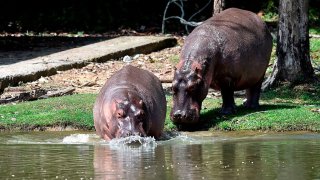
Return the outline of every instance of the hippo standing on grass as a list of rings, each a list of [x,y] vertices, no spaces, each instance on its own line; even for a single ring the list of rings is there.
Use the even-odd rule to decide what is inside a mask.
[[[163,130],[166,113],[166,101],[164,92],[160,80],[150,72],[135,67],[130,65],[127,65],[110,77],[102,88],[97,98],[93,109],[94,123],[97,134],[105,140],[110,140],[114,138],[126,137],[131,135],[148,136],[152,136],[156,138],[159,138]]]
[[[246,101],[243,105],[249,108],[257,108],[259,105],[259,101],[261,86],[271,54],[272,46],[272,38],[265,23],[255,14],[251,12],[234,8],[230,8],[212,17],[193,30],[191,34],[186,39],[180,57],[180,62],[177,64],[172,86],[173,94],[173,107],[170,115],[173,122],[177,124],[188,124],[197,123],[199,120],[201,105],[207,94],[210,87],[221,91],[223,101],[221,114],[230,114],[235,112],[234,91],[246,89]]]

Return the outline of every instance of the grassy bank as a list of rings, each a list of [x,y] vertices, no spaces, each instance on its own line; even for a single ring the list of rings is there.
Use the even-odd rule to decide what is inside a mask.
[[[79,95],[74,95],[48,99],[35,101],[25,102],[14,105],[4,105],[0,106],[0,129],[20,129],[24,130],[41,129],[41,127],[53,127],[57,126],[62,127],[71,126],[75,128],[86,129],[93,129],[92,110],[93,105],[96,95],[90,94],[83,94]]]
[[[236,115],[220,116],[219,112],[222,101],[220,97],[216,98],[207,98],[203,103],[202,119],[203,123],[202,130],[272,130],[276,131],[299,130],[303,130],[320,131],[320,84],[316,84],[305,86],[299,86],[292,88],[285,86],[262,94],[261,102],[262,106],[256,110],[250,110],[244,109],[241,105],[243,97],[236,98],[236,102],[238,106]],[[14,105],[10,105],[0,106],[0,127],[7,130],[14,129],[30,130],[35,129],[41,129],[41,127],[49,127],[60,126],[64,127],[69,126],[82,129],[90,130],[94,130],[92,114],[92,108],[96,95],[92,94],[80,94],[30,102],[25,102]],[[171,108],[171,96],[167,96],[168,102],[168,112],[165,127],[166,130],[172,130],[176,128],[171,122],[168,116]]]
[[[209,108],[203,113],[204,117],[209,117],[205,119],[214,119],[209,122],[209,127],[213,129],[226,130],[268,130],[279,131],[302,130],[320,131],[320,100],[319,96],[320,92],[320,86],[319,85],[303,85],[294,88],[286,86],[270,91],[263,93],[261,99],[261,107],[256,110],[248,110],[239,105],[238,107],[238,111],[236,115],[220,117],[216,106],[213,110]],[[236,98],[237,106],[242,103],[240,98]],[[211,107],[210,99],[205,102]],[[219,102],[214,104],[220,104]]]
[[[277,131],[298,130],[303,130],[320,131],[320,84],[313,84],[304,86],[290,87],[286,86],[263,93],[261,99],[261,108],[254,111],[244,109],[241,105],[244,97],[236,98],[236,102],[238,106],[236,115],[220,116],[219,111],[222,103],[221,97],[215,98],[207,98],[203,103],[203,109],[202,114],[203,126],[199,128],[206,130],[273,130]],[[0,130],[41,130],[47,127],[70,127],[88,130],[94,130],[92,112],[92,108],[96,95],[94,94],[80,94],[30,102],[19,103],[14,105],[0,105]],[[313,66],[319,69],[320,61],[320,39],[314,38],[310,38],[310,49]],[[171,96],[167,96],[168,106],[165,130],[172,130],[177,127],[170,122],[169,113],[171,109]],[[177,61],[179,56],[174,56],[171,61]],[[272,59],[275,60],[275,46]],[[273,69],[268,69],[269,74]]]

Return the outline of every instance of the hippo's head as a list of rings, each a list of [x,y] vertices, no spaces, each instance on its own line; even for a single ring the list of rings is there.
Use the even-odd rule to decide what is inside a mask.
[[[176,124],[193,124],[198,122],[199,120],[202,101],[204,100],[208,92],[208,88],[202,75],[203,74],[202,67],[191,64],[189,68],[184,68],[183,66],[179,68],[179,63],[178,68],[175,72],[173,81],[172,85],[173,97],[173,105],[171,113],[170,112],[171,120]]]
[[[132,98],[126,98],[118,100],[115,101],[115,107],[114,109],[112,118],[115,118],[111,121],[115,124],[112,125],[112,130],[110,130],[114,132],[116,138],[125,137],[132,135],[146,136],[147,134],[148,129],[149,125],[146,108],[143,101],[140,97],[135,96],[135,98],[131,97]]]

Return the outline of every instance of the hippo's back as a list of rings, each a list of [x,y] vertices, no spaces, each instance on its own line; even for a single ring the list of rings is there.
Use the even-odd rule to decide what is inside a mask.
[[[220,37],[222,41],[221,43],[229,43],[229,41],[235,44],[246,46],[251,49],[255,45],[259,47],[266,45],[272,46],[272,38],[270,33],[266,25],[259,16],[252,12],[235,8],[230,8],[216,15],[209,19],[203,23],[210,26],[213,31],[216,31],[216,33],[220,33],[224,37]],[[228,46],[233,44],[227,44]]]
[[[110,83],[108,84],[113,84],[113,86],[123,86],[128,85],[128,89],[129,88],[133,85],[136,89],[136,90],[140,92],[142,96],[146,98],[150,96],[154,97],[157,100],[161,101],[165,100],[164,96],[165,97],[163,89],[160,80],[152,73],[146,70],[142,69],[130,65],[126,65],[128,66],[125,66],[110,78]]]
[[[229,8],[217,14],[203,22],[202,24],[193,30],[191,34],[187,37],[186,41],[186,50],[192,49],[192,47],[187,47],[188,46],[199,47],[205,51],[219,51],[225,56],[232,56],[237,55],[233,53],[243,53],[241,54],[256,52],[256,51],[263,52],[271,51],[272,45],[272,38],[270,33],[266,25],[259,16],[249,11],[239,9],[235,8]]]

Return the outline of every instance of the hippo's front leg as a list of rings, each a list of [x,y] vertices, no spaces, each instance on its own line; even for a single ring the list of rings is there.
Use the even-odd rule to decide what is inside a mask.
[[[231,114],[235,113],[236,111],[236,107],[234,99],[234,90],[232,88],[228,87],[229,88],[221,88],[222,99],[223,101],[222,108],[220,112],[220,113],[224,115]]]

